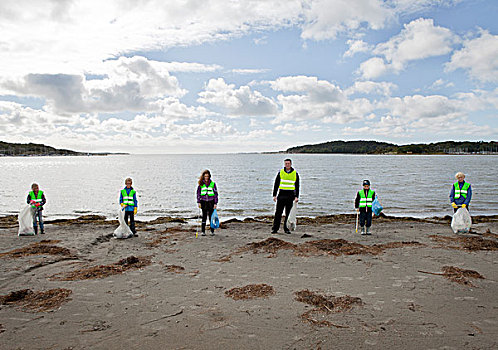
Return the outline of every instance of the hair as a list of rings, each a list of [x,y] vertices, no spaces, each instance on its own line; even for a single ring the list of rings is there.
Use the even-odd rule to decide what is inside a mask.
[[[200,185],[198,186],[201,186],[204,180],[205,173],[206,174],[208,174],[210,179],[211,179],[211,174],[209,170],[205,169],[201,174],[199,178],[198,184]]]
[[[459,177],[463,176],[465,179],[465,174],[462,173],[462,172],[458,172],[455,174],[455,178],[458,179],[458,177]]]
[[[129,182],[133,182],[131,178],[127,177],[129,178],[126,178],[124,183],[126,184],[126,182],[131,181]]]
[[[289,158],[288,158],[284,160],[284,162],[288,161],[291,162],[292,165],[292,160]]]
[[[35,187],[39,187],[37,183],[33,183],[31,186],[31,189],[34,189]]]

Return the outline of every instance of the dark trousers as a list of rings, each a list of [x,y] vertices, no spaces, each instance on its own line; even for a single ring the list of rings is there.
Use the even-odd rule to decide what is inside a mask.
[[[38,230],[37,222],[37,218],[38,218],[38,222],[42,233],[44,232],[44,225],[42,215],[42,211],[37,209],[35,209],[33,220],[33,226],[35,233],[36,234]]]
[[[126,224],[130,227],[131,231],[135,234],[136,233],[134,217],[134,212],[132,211],[126,211],[125,209],[124,221],[125,219]],[[128,221],[128,217],[129,219],[129,224]]]
[[[372,210],[367,210],[363,211],[361,209],[359,215],[359,219],[360,227],[361,227],[365,226],[365,222],[366,220],[366,225],[367,228],[371,226],[372,220]]]
[[[214,210],[214,200],[210,201],[205,201],[201,200],[200,205],[201,203],[202,215],[202,228],[201,228],[203,233],[205,232],[206,222],[209,217],[209,224],[210,226],[211,218],[212,214]],[[214,232],[214,228],[210,228],[211,232]]]
[[[286,218],[284,222],[284,231],[288,232],[287,223],[287,219],[292,208],[294,200],[294,197],[284,197],[282,198],[277,198],[276,209],[273,224],[272,231],[276,232],[279,230],[281,222],[282,214],[285,207],[285,212]]]

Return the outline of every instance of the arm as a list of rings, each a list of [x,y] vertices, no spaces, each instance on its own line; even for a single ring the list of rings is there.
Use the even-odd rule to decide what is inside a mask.
[[[218,193],[216,183],[215,183],[213,188],[214,194],[215,195],[214,198],[214,204],[217,205],[218,201]]]
[[[201,201],[201,190],[199,185],[197,188],[196,194],[197,192],[197,203],[200,203]]]
[[[30,204],[31,200],[31,198],[29,194],[28,193],[27,200],[27,204]]]
[[[464,202],[465,205],[468,206],[471,200],[472,194],[472,190],[470,184],[469,187],[467,191],[467,197]]]
[[[133,195],[134,207],[137,208],[138,206],[138,202],[136,194],[136,191]]]
[[[455,195],[455,189],[453,185],[452,185],[449,197],[450,199],[450,203],[454,203],[455,201],[454,197]]]
[[[299,197],[300,185],[300,180],[299,175],[296,171],[296,175],[295,190],[295,197],[297,198]]]
[[[46,203],[46,198],[44,194],[42,194],[42,199],[41,206],[45,205]]]
[[[358,209],[359,207],[359,203],[360,199],[359,192],[357,192],[355,200],[355,209]]]
[[[278,189],[280,185],[280,173],[278,173],[276,177],[274,182],[273,193],[273,197],[276,197],[277,195]]]
[[[123,204],[123,198],[121,190],[120,192],[120,196],[119,203],[122,204]]]

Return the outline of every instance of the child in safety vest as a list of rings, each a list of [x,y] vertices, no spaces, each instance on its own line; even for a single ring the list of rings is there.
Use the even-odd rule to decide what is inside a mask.
[[[211,222],[211,217],[215,208],[217,208],[218,198],[218,193],[216,185],[211,179],[211,175],[210,171],[206,169],[202,173],[198,181],[197,194],[197,200],[198,206],[202,211],[202,223],[201,228],[202,232],[202,236],[205,236],[206,221],[209,216],[209,222]],[[214,234],[214,228],[210,227],[211,235],[212,237]]]
[[[121,190],[120,195],[120,205],[124,208],[125,212],[124,218],[127,224],[130,228],[134,235],[134,236],[138,236],[136,232],[135,225],[134,217],[137,213],[138,203],[136,193],[132,186],[132,178],[125,178],[125,188]]]
[[[370,229],[372,221],[372,204],[375,198],[375,192],[370,189],[370,180],[363,180],[363,189],[358,191],[355,201],[355,208],[358,213],[359,211],[359,220],[361,231],[361,235],[370,235],[371,233]],[[366,232],[365,229],[365,223],[366,225]]]
[[[30,204],[32,208],[34,213],[33,220],[33,226],[35,234],[38,234],[38,230],[37,219],[40,227],[40,233],[44,235],[44,225],[42,215],[43,205],[47,202],[43,191],[39,190],[38,184],[34,183],[31,186],[31,190],[27,197],[27,204]]]

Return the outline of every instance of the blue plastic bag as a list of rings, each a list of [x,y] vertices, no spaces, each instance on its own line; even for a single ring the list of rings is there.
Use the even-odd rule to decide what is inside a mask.
[[[210,227],[214,229],[215,229],[219,228],[220,224],[219,225],[219,220],[218,216],[217,211],[215,208],[211,216]]]
[[[379,201],[378,202],[378,197],[377,195],[372,203],[372,209],[373,213],[377,216],[379,216],[383,208]]]

